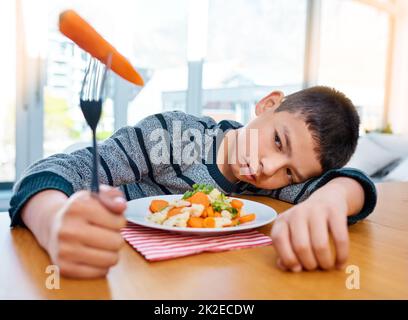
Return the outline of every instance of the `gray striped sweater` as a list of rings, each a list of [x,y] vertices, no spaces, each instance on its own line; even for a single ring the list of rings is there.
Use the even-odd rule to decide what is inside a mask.
[[[178,111],[171,111],[146,117],[135,126],[123,127],[99,145],[100,164],[99,177],[101,183],[120,187],[128,200],[154,195],[171,194],[180,194],[191,189],[194,183],[211,184],[228,195],[247,194],[268,196],[295,204],[304,200],[313,192],[335,177],[350,177],[356,179],[365,190],[365,203],[361,212],[347,220],[351,224],[364,218],[373,211],[376,203],[376,190],[374,185],[364,173],[355,169],[344,168],[327,171],[322,175],[299,184],[293,184],[280,189],[272,190],[259,189],[252,185],[241,181],[233,184],[222,175],[216,163],[216,152],[222,137],[228,130],[243,127],[239,122],[223,120],[217,124],[211,117],[197,117]],[[9,210],[12,226],[23,225],[20,215],[21,207],[34,195],[42,190],[53,189],[61,191],[68,196],[79,190],[90,188],[92,168],[92,148],[86,148],[67,154],[57,154],[36,162],[27,169],[20,180],[15,184]]]

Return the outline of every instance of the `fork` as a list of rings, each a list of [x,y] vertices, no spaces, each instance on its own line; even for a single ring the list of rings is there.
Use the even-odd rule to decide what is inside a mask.
[[[92,172],[91,191],[96,194],[99,193],[99,157],[97,148],[96,133],[97,126],[101,116],[105,84],[107,73],[111,65],[112,55],[109,54],[106,65],[91,57],[88,64],[82,84],[80,95],[80,107],[87,123],[92,130],[93,152],[93,165]]]

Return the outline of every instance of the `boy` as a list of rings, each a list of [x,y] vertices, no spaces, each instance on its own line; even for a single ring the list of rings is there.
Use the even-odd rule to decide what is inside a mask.
[[[297,204],[279,216],[272,226],[273,243],[278,255],[277,266],[283,270],[298,272],[302,270],[341,268],[345,263],[348,253],[347,223],[353,223],[367,216],[374,208],[376,201],[376,191],[372,182],[360,171],[343,168],[355,150],[358,138],[359,118],[350,100],[341,93],[326,87],[312,87],[284,97],[281,92],[273,91],[256,105],[256,118],[244,127],[237,122],[225,120],[217,123],[209,117],[197,117],[176,111],[153,115],[142,120],[134,127],[124,127],[100,145],[100,170],[101,192],[97,198],[86,190],[91,182],[92,158],[91,147],[68,154],[58,154],[34,163],[16,185],[10,208],[12,226],[25,225],[32,231],[42,247],[48,251],[53,262],[60,265],[61,275],[86,278],[103,276],[118,260],[118,252],[123,242],[118,231],[126,224],[123,214],[127,204],[121,193],[129,200],[146,196],[186,192],[195,183],[211,184],[228,194],[256,194],[268,196]],[[334,259],[329,246],[329,231],[335,243],[336,254]]]

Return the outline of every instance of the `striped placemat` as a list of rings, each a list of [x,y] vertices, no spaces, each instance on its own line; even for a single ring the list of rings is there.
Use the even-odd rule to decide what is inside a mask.
[[[256,230],[251,230],[243,232],[224,235],[210,236],[203,236],[185,235],[173,233],[141,226],[133,223],[129,223],[126,227],[122,229],[121,233],[124,238],[130,245],[144,256],[148,261],[157,261],[175,258],[195,254],[202,252],[215,252],[262,246],[270,245],[272,242],[271,238]]]

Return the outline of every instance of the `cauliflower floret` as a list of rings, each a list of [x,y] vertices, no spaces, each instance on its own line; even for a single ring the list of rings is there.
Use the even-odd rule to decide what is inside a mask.
[[[232,216],[230,212],[226,210],[222,210],[221,213],[221,215],[223,218],[232,219]]]
[[[188,206],[187,207],[191,206],[191,203],[188,201],[181,199],[179,200],[175,200],[170,202],[169,205],[175,207],[184,207]]]
[[[221,193],[218,189],[214,188],[208,195],[209,198],[211,202],[215,201],[215,200],[219,199],[219,198],[221,194]]]
[[[232,223],[231,219],[230,219],[223,217],[218,217],[214,218],[215,222],[215,226],[216,228],[220,228],[226,225],[228,225]]]
[[[205,208],[203,205],[199,204],[192,204],[191,207],[187,207],[182,209],[182,212],[188,212],[190,213],[192,217],[200,217],[202,214]]]
[[[162,224],[165,219],[167,218],[167,214],[168,210],[166,210],[167,208],[166,209],[155,213],[149,214],[146,218],[148,221],[159,224]]]
[[[175,215],[171,217],[164,221],[163,225],[165,226],[176,227],[185,227],[187,226],[187,222],[190,216],[188,212],[182,212],[182,213]]]

